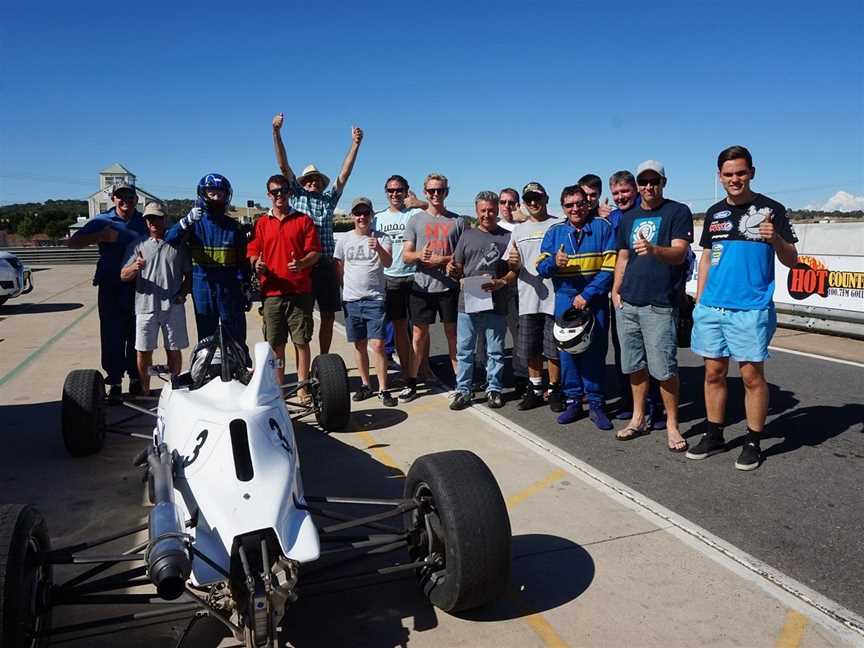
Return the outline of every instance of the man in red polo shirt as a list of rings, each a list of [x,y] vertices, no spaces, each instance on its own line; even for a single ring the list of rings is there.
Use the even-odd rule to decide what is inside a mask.
[[[298,379],[302,381],[308,379],[311,357],[309,344],[313,330],[312,312],[313,308],[311,273],[321,251],[320,241],[312,220],[306,215],[292,209],[289,204],[291,189],[287,178],[281,175],[274,175],[267,180],[267,192],[272,204],[271,212],[259,218],[255,224],[252,240],[248,243],[247,254],[259,277],[263,303],[259,311],[262,315],[264,338],[269,342],[280,362],[277,371],[277,380],[284,382],[285,347],[289,333],[294,345]]]

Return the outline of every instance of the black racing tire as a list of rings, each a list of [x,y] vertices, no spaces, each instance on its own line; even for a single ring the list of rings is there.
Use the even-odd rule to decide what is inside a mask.
[[[316,411],[316,419],[319,425],[327,432],[343,430],[348,425],[351,412],[351,405],[350,392],[347,371],[342,357],[336,354],[321,354],[314,359],[311,368],[311,376],[313,383],[311,391]]]
[[[63,440],[68,452],[74,456],[85,456],[99,452],[104,445],[105,437],[105,386],[101,373],[95,370],[74,370],[68,374],[63,387],[61,414]]]
[[[431,552],[441,557],[435,567],[423,567],[418,570],[419,582],[430,602],[444,612],[456,612],[477,608],[492,602],[502,595],[509,581],[511,562],[511,527],[505,503],[496,480],[484,462],[474,453],[464,450],[454,450],[421,456],[412,465],[406,478],[404,497],[429,499],[429,505],[406,513],[406,526],[413,541],[410,551],[413,560],[422,560],[430,554],[430,546],[426,521],[432,532]]]
[[[33,507],[28,505],[0,505],[0,648],[39,648],[48,644],[48,633],[50,629],[51,613],[49,596],[51,585],[52,570],[50,565],[38,565],[37,554],[50,550],[50,542],[44,517]]]

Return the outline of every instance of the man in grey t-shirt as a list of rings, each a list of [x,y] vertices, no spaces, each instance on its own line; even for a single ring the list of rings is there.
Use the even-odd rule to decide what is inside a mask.
[[[452,259],[466,282],[478,277],[481,290],[492,294],[491,304],[476,303],[474,291],[469,288],[462,291],[459,302],[457,346],[457,369],[456,394],[449,407],[455,411],[470,406],[473,396],[473,379],[474,359],[478,335],[486,340],[487,405],[491,408],[503,407],[504,338],[506,329],[507,294],[504,288],[516,281],[516,273],[509,270],[503,258],[511,235],[497,224],[498,208],[498,195],[490,191],[482,191],[475,199],[478,228],[465,231],[458,243]]]
[[[429,325],[435,323],[437,315],[442,323],[447,337],[451,363],[456,371],[456,327],[459,287],[452,255],[457,243],[465,228],[465,219],[445,209],[444,202],[449,190],[447,177],[437,174],[429,174],[424,181],[424,190],[428,203],[426,211],[415,214],[409,221],[404,232],[403,257],[404,262],[417,264],[409,307],[413,326],[413,340],[414,360],[405,389],[399,395],[400,400],[407,402],[416,398],[416,379],[420,365],[427,356],[429,343]]]
[[[158,344],[158,337],[161,329],[165,346],[169,371],[174,375],[179,374],[182,366],[181,350],[189,346],[186,327],[185,300],[191,289],[191,260],[187,247],[181,243],[169,243],[164,240],[166,228],[166,217],[161,207],[154,202],[145,207],[144,216],[150,236],[130,244],[127,248],[120,277],[123,282],[136,281],[135,307],[136,319],[136,336],[135,345],[143,395],[149,395],[149,369],[152,365],[152,355]]]

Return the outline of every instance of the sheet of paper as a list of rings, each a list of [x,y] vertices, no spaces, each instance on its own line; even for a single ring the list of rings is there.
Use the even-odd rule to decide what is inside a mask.
[[[480,287],[491,280],[491,276],[487,275],[465,277],[462,281],[462,287],[464,299],[465,313],[473,313],[492,310],[493,304],[492,293],[484,290]]]

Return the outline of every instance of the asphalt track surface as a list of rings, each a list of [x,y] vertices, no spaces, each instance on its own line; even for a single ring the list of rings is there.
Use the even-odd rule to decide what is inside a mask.
[[[768,422],[762,444],[764,462],[758,470],[745,472],[733,468],[746,430],[743,405],[743,387],[735,367],[730,368],[726,431],[727,451],[698,462],[667,451],[665,430],[628,442],[616,441],[613,432],[600,431],[586,418],[568,426],[559,425],[547,406],[521,413],[509,389],[505,394],[506,405],[497,413],[803,583],[859,615],[864,615],[864,533],[864,477],[864,368],[776,351],[766,365],[771,392]],[[687,350],[679,351],[681,385],[680,420],[684,437],[692,426],[704,418],[702,359]],[[431,327],[430,361],[440,381],[452,387],[453,380],[442,326]],[[618,398],[610,348],[607,364],[607,385],[612,385],[608,409],[613,410]],[[624,427],[626,421],[613,421],[616,431]]]

